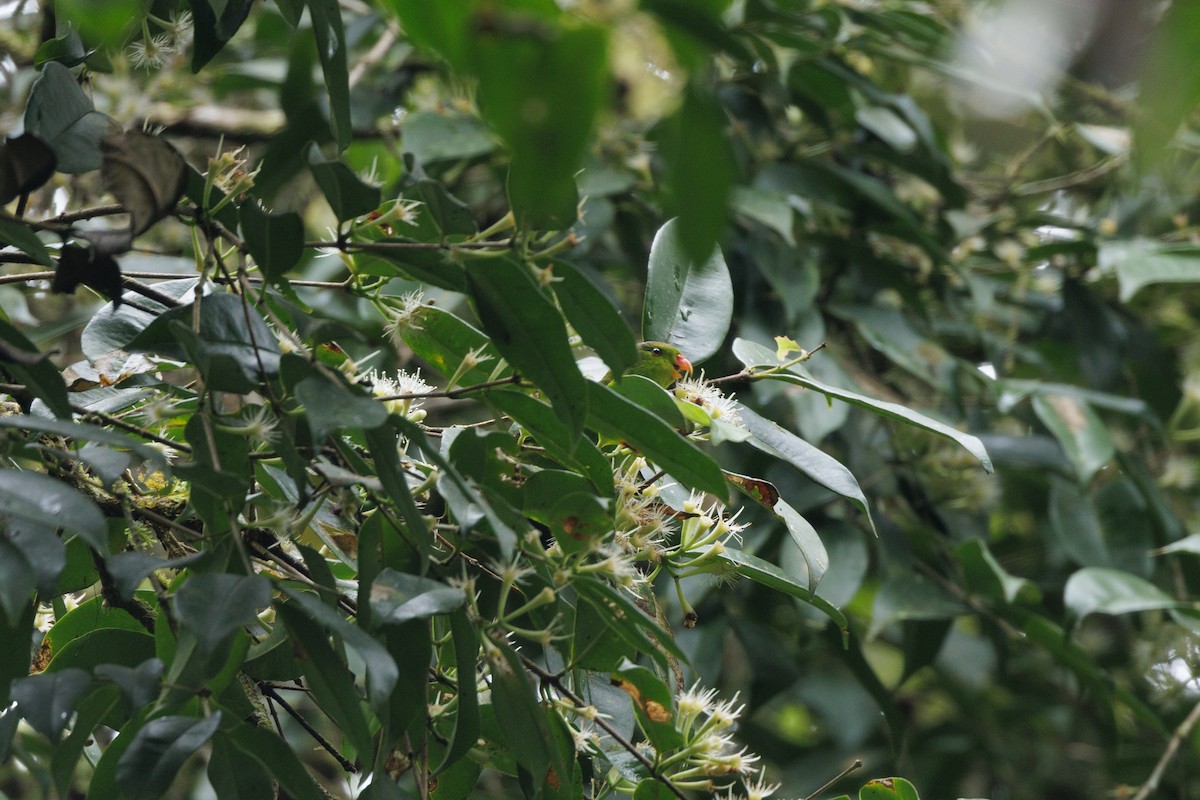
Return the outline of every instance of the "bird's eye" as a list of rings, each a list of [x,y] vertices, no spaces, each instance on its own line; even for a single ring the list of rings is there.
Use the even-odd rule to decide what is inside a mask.
[[[655,356],[661,356],[663,352],[661,348],[657,347],[653,347],[651,352]]]

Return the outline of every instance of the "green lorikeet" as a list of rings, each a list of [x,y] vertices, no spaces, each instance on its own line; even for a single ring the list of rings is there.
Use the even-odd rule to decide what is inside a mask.
[[[686,373],[692,373],[692,363],[675,347],[664,342],[648,341],[638,344],[639,354],[638,361],[623,374],[640,375],[654,381],[664,388],[668,388]]]

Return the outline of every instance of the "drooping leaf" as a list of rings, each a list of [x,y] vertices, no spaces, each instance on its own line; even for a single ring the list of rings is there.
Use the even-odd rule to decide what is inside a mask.
[[[212,754],[207,767],[207,776],[218,798],[232,800],[251,800],[273,796],[275,789],[270,773],[259,761],[233,744],[228,737],[218,732],[213,741]]]
[[[641,729],[659,752],[671,752],[684,744],[683,737],[675,725],[675,710],[671,691],[653,671],[626,660],[615,670],[613,678],[615,685],[630,697]]]
[[[179,621],[191,631],[199,643],[201,654],[211,653],[236,630],[255,621],[259,612],[271,603],[271,586],[262,576],[242,576],[224,573],[200,573],[190,575],[174,595],[174,610]]]
[[[42,72],[32,87],[25,114],[25,129],[51,147],[56,157],[58,170],[67,173],[80,173],[101,168],[101,140],[117,132],[117,126],[109,117],[95,110],[92,102],[82,90],[69,70],[60,63],[50,62],[44,65]]]
[[[462,588],[448,586],[438,581],[385,568],[377,576],[371,587],[371,600],[372,614],[379,624],[401,624],[412,619],[425,619],[434,615],[449,613],[461,607],[467,600]]]
[[[1033,397],[1033,407],[1037,415],[1059,442],[1074,467],[1080,483],[1086,485],[1100,468],[1109,462],[1116,454],[1116,447],[1104,423],[1088,404],[1075,397],[1063,394],[1039,393]]]
[[[1077,622],[1094,613],[1118,615],[1151,610],[1174,609],[1196,609],[1195,604],[1173,598],[1145,579],[1121,570],[1099,567],[1086,567],[1071,575],[1064,588],[1063,602]]]
[[[848,623],[842,612],[822,597],[813,593],[807,585],[801,583],[778,567],[765,560],[727,546],[717,557],[728,564],[739,574],[767,587],[784,593],[801,600],[815,607],[831,619],[845,635],[848,630]]]
[[[183,763],[196,753],[216,732],[221,720],[221,711],[214,711],[211,716],[200,718],[185,716],[164,716],[149,721],[139,729],[120,758],[116,768],[116,783],[129,800],[156,800],[164,794],[179,773]]]
[[[330,110],[330,126],[340,149],[344,150],[350,143],[353,135],[350,100],[349,73],[346,34],[338,0],[305,0],[311,18],[317,45],[317,51],[324,75]],[[363,212],[357,212],[338,219],[344,220]]]
[[[193,37],[194,41],[191,66],[193,73],[197,73],[219,53],[244,23],[253,5],[253,0],[230,0],[224,3],[215,3],[210,0],[188,0],[188,6],[191,12],[193,21]]]
[[[0,514],[55,529],[60,528],[79,535],[94,549],[102,555],[108,555],[108,527],[100,509],[82,493],[60,481],[39,473],[7,469],[0,471]]]
[[[46,183],[53,174],[57,165],[57,159],[52,149],[42,140],[30,132],[25,132],[19,136],[6,138],[0,146],[0,206],[6,205],[17,196],[29,193]]]
[[[684,438],[658,417],[618,394],[609,387],[586,381],[588,400],[588,426],[613,439],[626,441],[649,460],[685,485],[724,498],[728,491],[719,466],[710,457]]]
[[[240,229],[247,248],[268,279],[278,280],[298,263],[303,253],[303,221],[295,212],[267,213],[257,201],[252,199],[242,205],[239,210]]]
[[[33,675],[13,681],[11,692],[12,699],[17,703],[21,714],[32,727],[55,743],[71,720],[76,705],[91,686],[91,675],[80,669],[69,669],[56,672]]]
[[[294,389],[296,397],[307,410],[306,418],[315,442],[321,442],[329,432],[348,428],[371,429],[379,427],[387,421],[388,413],[384,405],[373,398],[353,392],[348,388],[321,374],[317,373],[299,382]]]
[[[138,131],[128,131],[119,135],[107,137],[101,141],[101,178],[106,189],[114,195],[131,218],[131,231],[133,236],[139,235],[172,211],[186,188],[187,171],[184,159],[174,147],[163,138]]]
[[[693,258],[682,239],[678,219],[665,224],[655,236],[649,259],[646,292],[642,318],[643,338],[675,344],[694,363],[699,364],[712,356],[721,348],[728,331],[733,311],[733,290],[726,263],[719,249],[714,249],[702,260]]]
[[[566,261],[556,260],[551,267],[554,280],[551,285],[567,319],[583,340],[607,364],[614,375],[620,375],[637,361],[638,355],[633,334],[610,299],[592,281],[582,270]]]
[[[0,245],[9,245],[17,248],[43,266],[49,267],[53,263],[50,255],[44,244],[39,240],[33,230],[18,221],[0,217]]]
[[[37,351],[36,347],[16,328],[4,319],[0,317],[0,374],[7,372],[38,399],[42,400],[56,417],[70,419],[73,413],[62,376],[49,359]]]
[[[467,273],[480,318],[498,350],[513,367],[537,385],[545,394],[551,406],[570,431],[581,431],[587,414],[589,394],[585,387],[587,383],[574,361],[562,317],[533,279],[525,265],[507,257],[467,264]]]
[[[380,206],[381,198],[379,189],[364,182],[342,162],[325,160],[316,142],[310,142],[305,150],[308,165],[313,177],[340,223],[367,214]],[[311,0],[315,4],[325,3],[329,0]]]

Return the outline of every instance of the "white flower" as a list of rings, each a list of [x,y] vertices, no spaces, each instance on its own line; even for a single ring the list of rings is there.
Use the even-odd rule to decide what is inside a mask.
[[[417,290],[406,293],[400,297],[398,306],[394,305],[389,309],[390,313],[385,328],[385,332],[393,343],[398,347],[404,342],[402,332],[406,330],[415,331],[421,330],[421,324],[416,318],[424,303],[424,295],[421,291]]]
[[[673,392],[677,398],[701,407],[713,420],[722,419],[726,422],[741,427],[740,413],[733,395],[726,396],[716,387],[706,381],[702,372],[699,377],[682,379],[676,382]]]
[[[374,369],[362,376],[370,385],[372,394],[382,399],[389,414],[402,416],[413,422],[421,422],[427,414],[421,407],[421,401],[411,396],[431,393],[435,389],[423,381],[418,373],[410,374],[403,370],[399,371],[394,378],[382,374]]]

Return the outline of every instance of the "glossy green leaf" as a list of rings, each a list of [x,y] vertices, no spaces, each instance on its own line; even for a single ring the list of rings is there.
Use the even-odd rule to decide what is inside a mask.
[[[53,597],[61,575],[67,564],[67,547],[53,527],[8,519],[8,543],[15,549],[14,562],[25,562],[29,571],[29,579],[43,598]],[[26,604],[22,602],[20,608],[14,610],[6,606],[11,622],[16,623]],[[16,582],[20,583],[25,579],[17,577]],[[0,579],[0,587],[7,583]],[[3,587],[0,592],[7,591]]]
[[[135,711],[151,703],[159,693],[165,668],[164,662],[157,658],[151,658],[132,668],[115,664],[103,664],[95,668],[94,673],[99,678],[108,678],[116,685],[128,708]]]
[[[453,112],[447,109],[439,109],[435,111],[418,111],[407,118],[402,129],[402,145],[405,153],[411,153],[420,165],[429,165],[437,162],[472,158],[488,154],[497,149],[496,141],[481,121],[475,116]],[[420,11],[414,11],[414,16],[429,20],[455,4],[451,2],[439,3],[435,8],[419,2],[413,3],[396,0],[391,5],[398,7],[402,5],[420,5]],[[406,17],[405,30],[413,41],[417,41],[417,33]]]
[[[107,567],[120,597],[131,598],[143,580],[149,576],[151,572],[161,569],[176,569],[197,564],[206,556],[203,551],[182,556],[178,558],[164,560],[143,551],[125,551],[108,558]]]
[[[622,397],[635,403],[661,419],[673,428],[686,432],[688,428],[679,404],[674,397],[653,380],[637,374],[629,374],[610,384],[611,389]]]
[[[210,389],[243,393],[251,391],[263,380],[278,373],[280,354],[278,342],[258,312],[236,294],[218,293],[204,297],[200,304],[198,332],[191,329],[195,311],[193,303],[165,312],[151,323],[126,346],[132,352],[152,352],[171,359],[193,363],[208,380]]]
[[[293,212],[268,213],[257,200],[252,199],[242,204],[239,210],[240,230],[251,255],[269,280],[276,281],[297,265],[303,253],[303,243],[304,231],[302,218]]]
[[[115,664],[134,668],[155,655],[153,638],[140,623],[134,628],[108,627],[86,632],[77,638],[73,639],[55,653],[46,670],[49,672],[72,668],[91,670],[103,664]]]
[[[470,0],[450,0],[432,5],[419,0],[391,0],[387,4],[400,19],[407,35],[415,45],[431,51],[445,59],[456,69],[461,70],[466,67],[470,51],[469,26],[472,7]]]
[[[739,405],[739,415],[743,425],[752,433],[748,442],[754,447],[786,461],[818,484],[849,500],[867,516],[868,523],[874,528],[874,524],[865,495],[851,472],[837,460],[773,422],[762,417],[747,407]]]
[[[56,672],[33,675],[12,681],[11,697],[18,705],[21,714],[32,727],[55,743],[71,720],[76,705],[91,687],[91,676],[82,669],[68,669]]]
[[[986,471],[991,472],[993,468],[992,462],[981,440],[976,436],[966,433],[899,404],[875,399],[855,392],[830,386],[814,378],[797,365],[786,370],[763,377],[799,385],[851,404],[859,406],[886,417],[892,418],[946,437],[956,442],[978,459]],[[734,344],[734,353],[747,367],[760,366],[775,367],[780,363],[773,352],[755,343],[739,338]]]
[[[479,704],[476,682],[476,666],[479,647],[478,634],[464,611],[450,612],[449,618],[455,661],[458,695],[458,706],[453,735],[441,763],[434,772],[441,773],[450,768],[476,745],[480,731]]]
[[[120,132],[113,120],[94,109],[92,101],[83,91],[70,71],[59,62],[46,63],[32,88],[25,112],[25,128],[52,148],[57,159],[57,170],[67,173],[81,173],[101,168],[101,142],[105,137]]]
[[[625,595],[603,580],[576,580],[573,584],[583,601],[589,603],[602,619],[608,623],[609,629],[636,652],[649,656],[660,669],[668,669],[668,656],[686,664],[688,660],[673,638],[650,617]]]
[[[542,390],[553,409],[570,431],[581,431],[587,414],[589,394],[585,387],[587,383],[575,363],[561,315],[535,282],[526,266],[508,257],[468,263],[467,273],[480,318],[498,350],[513,367]]]
[[[53,261],[47,249],[30,228],[16,220],[0,217],[0,245],[11,245],[32,258],[39,264],[48,268],[53,265]]]
[[[1161,244],[1149,239],[1135,238],[1103,242],[1099,247],[1097,255],[1098,265],[1103,272],[1115,274],[1118,280],[1119,295],[1122,302],[1129,302],[1143,287],[1158,283],[1181,283],[1188,284],[1200,282],[1200,252],[1196,248]]]
[[[321,442],[330,432],[346,429],[371,429],[380,427],[387,421],[388,413],[384,404],[373,398],[354,391],[319,372],[297,383],[294,393],[307,412],[306,417],[314,441]]]
[[[588,398],[588,426],[609,438],[624,441],[684,485],[725,498],[728,491],[723,476],[716,462],[655,415],[626,399],[609,388],[593,382],[586,382]]]
[[[78,761],[86,747],[92,743],[96,727],[112,717],[120,705],[120,694],[113,686],[101,686],[92,690],[76,706],[71,732],[57,747],[51,759],[50,769],[59,797],[68,797]],[[5,759],[0,752],[0,761]]]
[[[548,711],[541,706],[535,693],[533,685],[516,652],[505,642],[488,641],[484,643],[484,651],[491,676],[491,699],[497,718],[503,721],[502,734],[518,764],[540,785],[552,771],[559,776],[567,774],[554,742]]]
[[[555,280],[550,284],[568,321],[585,343],[607,364],[614,375],[620,375],[637,361],[638,354],[633,334],[608,296],[595,285],[587,274],[569,262],[557,260],[550,266]]]
[[[305,150],[308,165],[315,181],[340,223],[365,215],[379,207],[381,200],[380,189],[367,184],[342,162],[325,160],[317,144],[311,141]],[[317,4],[323,4],[330,0],[312,0]]]
[[[655,235],[650,254],[642,322],[643,337],[648,340],[667,342],[677,346],[694,364],[700,364],[715,354],[723,344],[729,328],[733,307],[733,290],[727,266],[719,249],[712,249],[704,259],[693,258],[684,241],[678,219],[665,224]]]
[[[8,469],[0,471],[0,514],[52,528],[60,528],[79,535],[94,549],[103,555],[108,553],[108,532],[104,516],[98,507],[82,493],[60,481],[39,473]]]
[[[202,655],[211,653],[237,629],[256,622],[258,612],[271,604],[271,588],[269,582],[261,576],[242,576],[224,573],[199,573],[190,575],[174,594],[174,611],[179,622],[189,628],[198,641]]]
[[[118,761],[116,772],[117,785],[129,800],[157,800],[165,793],[179,773],[183,764],[213,737],[221,721],[221,711],[214,711],[211,716],[200,718],[185,716],[164,716],[151,720],[139,729]]]
[[[398,624],[415,619],[425,619],[435,615],[449,613],[461,607],[467,601],[463,590],[428,578],[400,573],[386,567],[377,576],[371,587],[371,604],[373,616],[379,624]]]
[[[417,190],[425,204],[425,208],[443,236],[449,236],[457,234],[469,235],[477,232],[478,228],[470,208],[467,204],[450,193],[444,183],[428,178],[416,181]]]
[[[859,792],[859,800],[919,800],[919,796],[915,787],[907,779],[896,777],[880,778],[869,781]]]
[[[1056,438],[1074,467],[1080,483],[1086,485],[1096,473],[1116,455],[1116,447],[1104,423],[1088,404],[1075,397],[1061,394],[1040,393],[1033,398],[1033,407],[1038,417]]]
[[[684,745],[683,735],[676,729],[675,710],[671,691],[653,671],[627,660],[614,671],[613,678],[615,685],[630,697],[641,730],[659,752],[669,752]]]
[[[785,593],[815,607],[828,617],[845,633],[848,629],[848,623],[842,612],[819,595],[815,595],[807,585],[801,583],[778,567],[765,560],[732,548],[724,548],[717,558],[729,565],[737,573],[771,589]]]
[[[469,353],[476,353],[476,365],[464,370],[456,382],[461,387],[487,382],[499,365],[500,354],[488,337],[450,312],[431,306],[423,306],[414,313],[412,324],[400,327],[400,335],[408,346],[420,357],[448,378],[454,376]],[[512,373],[511,369],[500,370],[498,378]]]
[[[814,593],[830,566],[829,555],[821,539],[811,524],[793,508],[780,499],[773,506],[774,511],[784,522],[790,537],[804,558],[808,572],[807,583]]]
[[[43,401],[56,417],[69,418],[73,415],[62,376],[49,359],[38,351],[22,333],[4,319],[0,317],[0,375],[7,373],[14,379],[25,386],[34,396]]]
[[[1065,584],[1063,602],[1075,620],[1080,620],[1094,613],[1118,615],[1151,610],[1196,608],[1194,603],[1175,599],[1144,579],[1132,574],[1116,569],[1097,567],[1087,567],[1072,574]]]
[[[37,585],[37,574],[22,549],[7,538],[0,537],[0,609],[10,625],[19,622],[26,606],[32,598]]]

